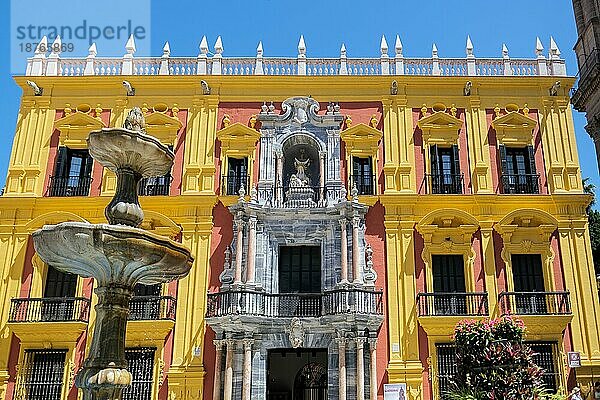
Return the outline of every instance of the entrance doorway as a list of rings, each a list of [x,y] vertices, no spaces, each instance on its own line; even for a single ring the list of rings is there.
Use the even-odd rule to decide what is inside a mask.
[[[267,378],[267,400],[327,400],[327,349],[275,349],[268,352]]]

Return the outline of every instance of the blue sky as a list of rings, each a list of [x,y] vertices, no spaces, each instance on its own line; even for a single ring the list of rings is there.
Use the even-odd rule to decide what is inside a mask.
[[[342,42],[346,44],[348,56],[378,56],[380,36],[385,33],[392,54],[395,35],[399,34],[403,43],[405,57],[426,57],[430,55],[432,43],[436,42],[440,57],[464,57],[466,36],[471,35],[477,57],[500,57],[502,43],[507,43],[511,57],[534,57],[535,36],[539,36],[547,50],[551,34],[555,39],[566,61],[569,75],[575,75],[578,69],[572,48],[577,38],[570,0],[535,0],[527,2],[510,0],[495,2],[476,0],[461,0],[453,2],[436,0],[420,1],[368,1],[338,0],[303,2],[274,0],[246,1],[166,1],[137,0],[151,5],[148,35],[150,52],[155,56],[161,55],[164,42],[169,40],[172,56],[195,56],[198,52],[198,45],[203,35],[207,36],[211,50],[218,35],[222,36],[225,56],[253,56],[259,39],[263,42],[265,56],[295,56],[299,35],[304,34],[308,57],[337,57]],[[12,80],[10,69],[10,30],[11,20],[8,0],[0,2],[0,91],[3,100],[0,115],[0,187],[5,179],[21,93]],[[576,133],[583,176],[588,177],[600,188],[600,182],[592,141],[584,130],[585,117],[574,111]],[[69,12],[71,17],[77,14],[77,9],[89,11],[88,2],[75,0],[75,6],[57,7],[55,2],[45,2],[57,12]],[[116,49],[110,46],[98,47],[99,56],[122,56],[125,44],[124,40]],[[147,14],[147,7],[131,7],[124,14],[132,19]],[[56,14],[40,12],[32,5],[38,15],[47,15],[48,24],[55,23]],[[78,48],[74,55],[87,55],[87,48]],[[19,0],[20,4],[38,3],[36,1]],[[147,55],[140,51],[136,55]]]

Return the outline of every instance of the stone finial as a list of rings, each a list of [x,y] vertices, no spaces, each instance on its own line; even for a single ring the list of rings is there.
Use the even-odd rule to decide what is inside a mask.
[[[345,58],[346,56],[346,48],[344,43],[342,43],[340,51],[340,58]]]
[[[88,52],[88,57],[96,57],[97,53],[97,47],[95,42],[89,47]]]
[[[509,57],[509,51],[505,43],[504,45],[503,43],[502,48],[502,55],[504,59],[510,58]]]
[[[231,122],[231,119],[229,115],[228,114],[224,114],[222,122],[223,122],[223,126],[226,127],[230,126]]]
[[[170,46],[168,41],[166,41],[164,46],[163,49],[163,57],[169,57],[170,55]]]
[[[57,55],[56,56],[61,53],[62,42],[59,34],[57,36],[53,42],[53,43],[50,49],[52,54],[51,53],[51,58],[53,55]]]
[[[472,57],[474,56],[473,52],[474,48],[473,44],[469,35],[467,36],[466,47],[466,53],[467,57]]]
[[[48,50],[48,41],[47,36],[43,36],[42,38],[36,47],[34,54],[36,56],[40,56],[45,57],[45,54]]]
[[[401,41],[399,35],[396,36],[395,45],[395,53],[396,57],[402,57],[402,54],[403,46]]]
[[[541,41],[539,37],[536,37],[536,45],[535,52],[537,57],[540,58],[544,58],[543,53],[544,48]]]
[[[351,190],[351,194],[352,200],[354,203],[358,203],[359,199],[358,196],[359,192],[355,181]]]
[[[254,129],[257,121],[257,117],[256,114],[254,114],[249,118],[250,127]]]
[[[200,54],[205,56],[207,55],[209,50],[208,47],[206,36],[203,36],[200,43],[199,47],[200,51]]]
[[[345,119],[346,128],[350,128],[352,125],[352,119],[350,115],[347,115]]]
[[[376,114],[371,115],[370,124],[373,128],[376,128],[379,122],[379,121]]]
[[[263,48],[262,41],[259,41],[256,51],[257,53],[257,57],[263,57]]]
[[[136,51],[135,39],[134,38],[133,34],[131,34],[127,42],[125,47],[127,52],[127,56],[128,55],[134,56],[133,55]]]
[[[438,58],[438,49],[435,43],[433,43],[432,48],[432,58]]]
[[[250,201],[253,203],[258,203],[258,192],[257,188],[253,186],[250,191]]]
[[[215,54],[218,55],[222,54],[223,50],[224,50],[222,42],[221,36],[218,36],[214,46]]]
[[[380,46],[381,56],[383,57],[387,57],[388,55],[388,45],[386,40],[385,35],[382,35]]]
[[[550,40],[550,52],[551,58],[559,58],[561,54],[560,50],[555,41],[553,37],[551,35]]]
[[[299,57],[305,56],[306,52],[306,46],[305,41],[303,35],[301,35],[299,40],[298,47],[298,53]]]
[[[239,196],[238,201],[239,203],[243,203],[245,202],[245,198],[246,192],[244,186],[242,185],[239,190],[238,192]]]
[[[267,114],[268,112],[268,106],[265,101],[261,107],[261,114]]]

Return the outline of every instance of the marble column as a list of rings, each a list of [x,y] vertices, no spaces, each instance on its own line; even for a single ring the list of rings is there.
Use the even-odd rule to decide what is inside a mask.
[[[356,378],[357,386],[357,400],[365,400],[364,383],[364,377],[365,373],[364,364],[364,345],[367,339],[363,337],[357,337],[356,340],[357,374]]]
[[[231,339],[226,339],[226,357],[225,368],[224,391],[223,400],[232,400],[233,388],[233,358],[234,354],[235,340]]]
[[[369,338],[368,343],[369,343],[370,357],[370,400],[376,400],[377,398],[378,387],[377,382],[377,361],[376,350],[377,338]]]
[[[276,154],[276,182],[275,187],[276,205],[280,204],[283,200],[283,152],[279,150]]]
[[[251,339],[243,339],[242,343],[243,343],[244,354],[243,365],[242,400],[250,400],[251,392],[252,361],[252,345],[254,341]]]
[[[347,339],[343,337],[337,337],[338,345],[338,350],[339,372],[339,400],[346,400],[347,395],[346,394],[347,390],[346,375],[346,345]]]
[[[320,175],[320,179],[319,183],[320,187],[320,201],[322,204],[324,200],[325,188],[325,160],[326,152],[319,152],[319,159]]]
[[[225,340],[219,340],[215,339],[213,342],[215,346],[216,350],[215,361],[214,380],[213,387],[213,400],[221,400],[221,385],[222,375],[221,377],[222,371],[222,349],[225,344]]]
[[[339,220],[340,225],[341,229],[341,278],[340,283],[344,284],[348,284],[348,266],[347,231],[347,221],[345,218]]]
[[[352,220],[352,261],[353,283],[356,284],[362,284],[360,273],[359,250],[359,235],[360,217],[355,216]]]
[[[248,239],[247,265],[246,278],[246,284],[254,284],[255,280],[255,270],[256,242],[256,236],[257,218],[253,216],[250,219],[248,224],[249,228]]]
[[[238,285],[242,283],[242,271],[243,249],[243,236],[244,222],[240,219],[236,219],[235,224],[237,233],[236,248],[236,262],[234,274],[234,284]]]

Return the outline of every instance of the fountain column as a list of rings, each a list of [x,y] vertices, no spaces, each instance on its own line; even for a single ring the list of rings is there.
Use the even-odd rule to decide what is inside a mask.
[[[213,342],[215,346],[216,350],[216,355],[214,375],[213,392],[213,397],[212,395],[213,400],[221,400],[221,396],[222,364],[222,351],[225,344],[225,340],[216,340],[216,338]]]
[[[242,400],[250,400],[251,390],[251,384],[252,362],[252,355],[251,351],[252,349],[253,339],[243,339],[244,356],[243,363],[243,375]]]
[[[364,376],[365,372],[364,367],[364,344],[367,338],[361,337],[356,337],[356,341],[357,373],[357,400],[365,400],[364,385]]]
[[[377,337],[368,339],[370,354],[370,400],[376,400],[377,398],[378,387],[377,382],[377,364],[376,351]]]
[[[248,223],[249,228],[248,239],[247,265],[246,276],[246,284],[254,284],[255,278],[255,267],[256,259],[255,261],[256,251],[256,235],[257,219],[255,216],[251,216]]]
[[[243,249],[243,232],[244,224],[243,219],[239,218],[235,220],[235,224],[237,233],[236,248],[236,261],[234,275],[234,284],[238,285],[242,283],[242,271]]]
[[[348,259],[347,236],[347,220],[344,218],[339,220],[340,225],[341,229],[341,279],[340,284],[348,284]]]
[[[235,340],[231,339],[226,339],[226,355],[225,368],[224,391],[223,400],[232,400],[233,386],[233,358],[234,352]]]
[[[359,235],[360,217],[356,216],[352,218],[352,261],[353,283],[358,284],[362,283],[361,280],[359,268],[360,268],[359,256]]]
[[[347,339],[344,337],[337,337],[338,345],[338,352],[339,374],[339,400],[346,400],[347,395],[346,372],[346,345]]]

